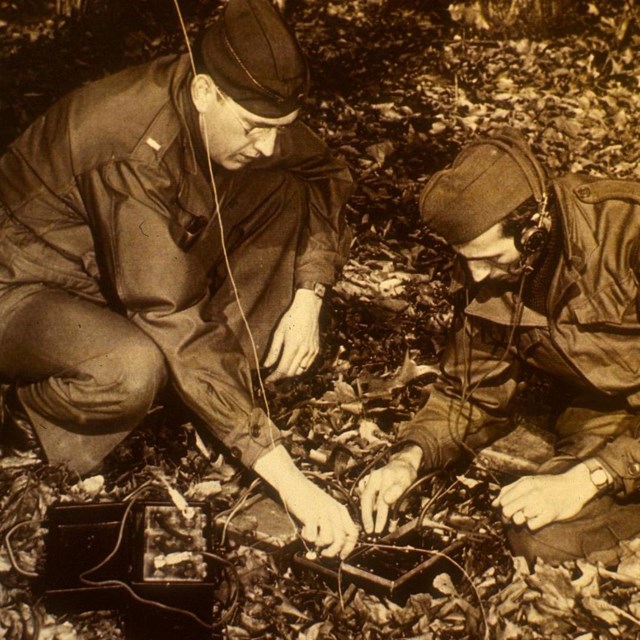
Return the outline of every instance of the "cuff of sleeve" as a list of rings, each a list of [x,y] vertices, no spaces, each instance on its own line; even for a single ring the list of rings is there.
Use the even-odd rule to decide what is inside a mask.
[[[640,442],[631,436],[622,434],[600,451],[595,456],[609,471],[614,479],[616,487],[621,489],[627,494],[637,491],[640,486]]]
[[[435,462],[433,454],[433,444],[430,439],[424,431],[410,422],[400,424],[398,431],[398,437],[397,442],[398,446],[418,445],[422,450],[423,454],[419,472],[429,471],[435,468]]]
[[[295,288],[310,288],[304,285],[311,283],[320,283],[330,287],[334,285],[336,280],[335,268],[331,265],[324,267],[319,265],[312,268],[299,268],[295,274]]]
[[[246,467],[251,468],[262,455],[272,450],[282,442],[282,434],[261,409],[255,408],[247,417],[246,423],[239,431],[230,449],[232,455],[241,461]]]

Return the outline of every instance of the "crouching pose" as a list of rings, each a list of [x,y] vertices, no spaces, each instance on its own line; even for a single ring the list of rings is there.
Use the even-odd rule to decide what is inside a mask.
[[[302,535],[324,547],[327,555],[350,552],[358,533],[345,508],[306,479],[283,448],[280,434],[252,393],[251,373],[260,360],[274,379],[298,375],[307,370],[319,351],[318,319],[325,287],[332,285],[344,260],[349,237],[341,211],[352,186],[347,168],[332,157],[325,145],[297,120],[308,85],[308,68],[296,40],[270,0],[230,0],[221,16],[205,32],[192,61],[186,54],[164,57],[81,88],[59,102],[31,125],[0,159],[0,379],[10,383],[3,439],[14,444],[32,428],[47,459],[82,474],[91,471],[143,418],[160,390],[169,383],[205,426],[236,457],[271,483],[304,526]]]
[[[637,499],[640,469],[640,183],[570,175],[551,181],[519,133],[508,129],[491,138],[472,143],[461,152],[451,167],[434,175],[425,186],[420,203],[422,220],[454,248],[460,268],[462,302],[444,352],[441,372],[425,405],[400,430],[401,448],[384,467],[372,472],[363,482],[362,515],[366,531],[382,531],[389,507],[421,472],[441,467],[467,449],[477,450],[504,434],[509,427],[511,403],[524,367],[533,367],[551,376],[567,401],[556,422],[556,454],[533,474],[504,487],[494,502],[508,522],[507,533],[514,553],[555,562],[584,557],[614,562],[619,541],[634,537],[640,530],[640,504]]]

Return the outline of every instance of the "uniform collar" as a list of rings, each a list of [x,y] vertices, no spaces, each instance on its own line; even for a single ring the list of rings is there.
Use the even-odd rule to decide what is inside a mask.
[[[482,287],[476,296],[465,308],[465,314],[505,326],[512,326],[516,322],[518,327],[546,327],[548,323],[547,317],[522,304],[513,289],[491,283]]]

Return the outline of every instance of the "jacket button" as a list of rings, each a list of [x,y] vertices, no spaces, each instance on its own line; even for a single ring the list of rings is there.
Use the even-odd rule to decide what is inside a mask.
[[[628,465],[627,470],[630,476],[635,477],[640,476],[640,462],[633,462]]]
[[[581,198],[585,198],[588,197],[591,193],[590,188],[588,187],[581,187],[576,191],[577,195]]]
[[[238,459],[240,459],[242,454],[241,450],[237,447],[232,447],[230,450],[231,455],[235,458]]]
[[[259,425],[255,424],[251,426],[250,434],[251,433],[252,438],[258,438],[261,434],[261,429]]]

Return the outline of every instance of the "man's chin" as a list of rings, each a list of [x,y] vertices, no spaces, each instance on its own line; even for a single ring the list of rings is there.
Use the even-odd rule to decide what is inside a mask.
[[[221,163],[224,168],[228,170],[238,170],[243,168],[250,164],[254,159],[244,156],[234,156],[234,157],[223,160]]]

